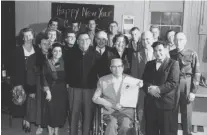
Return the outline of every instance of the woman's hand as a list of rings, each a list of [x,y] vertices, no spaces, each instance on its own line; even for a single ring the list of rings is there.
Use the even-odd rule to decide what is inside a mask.
[[[142,86],[143,88],[143,80],[140,80],[137,85],[141,88]]]
[[[43,91],[46,92],[50,90],[51,89],[47,86],[45,86],[44,88],[43,86]]]
[[[52,97],[50,90],[46,91],[46,100],[51,101]]]
[[[31,93],[33,94],[29,94],[29,95],[31,98],[35,98],[35,95],[37,94]]]

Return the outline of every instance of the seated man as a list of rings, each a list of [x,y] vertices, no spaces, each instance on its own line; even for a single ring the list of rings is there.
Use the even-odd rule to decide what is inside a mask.
[[[104,107],[104,116],[107,120],[107,125],[105,133],[105,135],[117,135],[117,128],[118,130],[118,135],[122,135],[131,134],[129,133],[130,125],[131,123],[134,118],[134,108],[136,107],[137,99],[137,98],[134,100],[132,104],[136,103],[135,104],[135,107],[124,106],[120,103],[123,102],[119,99],[122,99],[123,95],[122,94],[129,90],[131,90],[132,86],[137,86],[137,95],[135,94],[138,98],[138,91],[140,86],[141,88],[143,84],[142,80],[137,79],[125,74],[123,74],[124,67],[121,59],[117,58],[111,60],[110,71],[111,69],[112,74],[107,75],[100,78],[97,87],[95,94],[94,92],[93,101],[95,103],[101,105]]]

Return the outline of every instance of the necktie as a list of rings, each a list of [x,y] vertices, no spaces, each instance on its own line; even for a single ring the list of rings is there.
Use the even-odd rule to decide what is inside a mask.
[[[102,51],[103,50],[99,49],[99,52],[102,56]]]
[[[162,61],[161,60],[157,60],[156,63],[156,69],[158,70],[162,63]]]

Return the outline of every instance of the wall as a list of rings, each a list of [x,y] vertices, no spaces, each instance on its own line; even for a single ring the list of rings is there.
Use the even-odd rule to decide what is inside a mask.
[[[183,2],[161,1],[163,2],[157,1],[130,1],[126,2],[122,1],[79,1],[78,2],[74,1],[67,1],[67,3],[74,3],[95,4],[114,5],[115,9],[114,10],[114,19],[120,24],[119,26],[121,29],[121,20],[123,14],[128,15],[135,15],[135,26],[137,26],[143,31],[149,28],[150,15],[150,11],[156,10],[160,9],[157,7],[165,7],[160,10],[161,11],[169,9],[173,11],[180,11],[184,10],[183,30],[186,34],[188,39],[188,48],[195,50],[198,54],[201,65],[201,71],[207,75],[207,60],[205,63],[203,59],[204,54],[207,58],[207,38],[206,34],[203,35],[199,34],[199,28],[200,24],[203,24],[207,30],[207,1],[185,1],[183,6]],[[51,1],[31,1],[25,2],[17,1],[15,2],[16,18],[16,34],[21,30],[19,29],[30,26],[35,29],[36,32],[40,32],[44,28],[46,27],[47,23],[51,17]]]
[[[205,34],[199,34],[199,26],[202,25],[203,25],[205,30],[207,31],[207,1],[202,1],[198,2],[194,1],[185,1],[184,8],[184,22],[183,29],[184,33],[187,33],[187,38],[188,40],[187,47],[192,49],[196,51],[198,53],[201,69],[201,70],[206,76],[207,78],[207,60],[205,61],[203,57],[207,57],[207,33]]]
[[[46,27],[47,23],[51,17],[51,3],[53,2],[47,1],[27,1],[29,2],[16,1],[16,7],[15,5],[16,15],[16,34],[18,34],[18,33],[22,28],[30,26],[35,29],[36,33],[42,31],[40,30]],[[144,12],[143,7],[144,9],[144,1],[131,1],[127,2],[121,1],[90,1],[92,2],[86,1],[67,1],[67,3],[74,3],[93,4],[113,5],[114,5],[115,9],[114,10],[114,20],[115,20],[119,23],[120,31],[121,29],[121,22],[122,16],[123,14],[128,15],[134,15],[135,17],[135,25],[139,27],[142,31],[144,26],[143,27],[144,22],[143,20]],[[65,2],[60,2],[63,3]]]

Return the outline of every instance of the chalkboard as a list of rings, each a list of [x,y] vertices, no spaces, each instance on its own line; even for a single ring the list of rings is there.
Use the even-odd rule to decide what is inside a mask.
[[[107,30],[109,23],[109,22],[113,21],[114,17],[114,5],[104,5],[86,4],[81,4],[63,3],[54,3],[53,1],[52,6],[52,18],[55,17],[61,18],[59,23],[60,29],[71,27],[71,25],[72,21],[76,20],[80,22],[82,30],[85,26],[86,28],[87,20],[90,18],[96,18],[97,27],[102,30]]]

